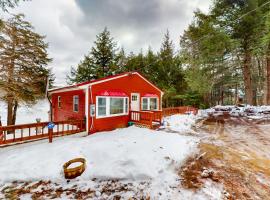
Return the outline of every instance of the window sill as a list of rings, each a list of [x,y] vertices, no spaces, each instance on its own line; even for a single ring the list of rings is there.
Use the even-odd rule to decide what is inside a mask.
[[[108,118],[122,116],[127,116],[130,114],[126,113],[122,113],[124,114],[116,114],[104,116],[96,116],[96,119]]]

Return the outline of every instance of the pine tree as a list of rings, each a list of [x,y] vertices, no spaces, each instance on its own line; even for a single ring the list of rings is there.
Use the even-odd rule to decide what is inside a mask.
[[[1,0],[0,3],[0,8],[4,11],[6,12],[8,8],[13,8],[18,5],[18,4],[20,0]],[[26,0],[21,0],[24,1]]]
[[[101,33],[96,36],[96,40],[89,54],[85,56],[83,60],[78,64],[77,69],[71,68],[71,75],[68,75],[67,78],[69,83],[75,83],[82,82],[104,77],[115,74],[120,70],[117,64],[119,58],[117,52],[116,44],[113,39],[110,35],[110,33],[106,27]]]
[[[158,85],[161,89],[162,87],[165,92],[164,99],[165,104],[164,106],[166,107],[170,105],[170,101],[173,96],[177,93],[174,81],[177,75],[177,71],[174,58],[174,46],[172,41],[170,38],[169,31],[167,30],[162,43],[158,57],[159,60],[158,65],[158,81],[159,79]]]
[[[214,4],[212,14],[219,19],[219,24],[225,23],[227,32],[231,37],[239,43],[239,53],[241,54],[242,70],[246,100],[248,104],[252,105],[256,104],[256,88],[254,84],[253,73],[252,75],[253,68],[252,61],[254,45],[255,45],[257,38],[259,32],[260,34],[260,11],[258,8],[258,0],[234,1],[221,0],[217,0]]]
[[[48,56],[47,49],[48,45],[44,41],[44,37],[35,32],[33,26],[28,22],[24,20],[24,15],[20,14],[21,15],[16,15],[4,22],[4,26],[0,33],[0,90],[5,93],[1,98],[7,103],[8,109],[7,124],[11,125],[15,124],[16,118],[16,110],[20,103],[32,104],[36,102],[37,99],[45,96],[46,84],[46,80],[48,76],[52,78],[50,70],[44,67],[52,60]]]

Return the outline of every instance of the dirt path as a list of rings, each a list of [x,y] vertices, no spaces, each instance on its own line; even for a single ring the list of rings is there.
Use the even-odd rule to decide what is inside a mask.
[[[199,188],[203,184],[202,171],[210,169],[215,172],[206,176],[206,177],[223,184],[228,194],[224,195],[228,199],[261,199],[265,200],[270,199],[270,123],[265,123],[262,121],[257,121],[244,118],[229,117],[225,118],[209,118],[201,121],[196,131],[208,135],[202,141],[200,145],[200,153],[204,155],[199,158],[190,158],[185,165],[180,171],[181,175],[185,177],[183,183],[186,188]]]

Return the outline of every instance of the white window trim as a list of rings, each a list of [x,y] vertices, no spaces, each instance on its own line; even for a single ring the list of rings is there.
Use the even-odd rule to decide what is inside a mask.
[[[120,97],[114,96],[96,96],[96,119],[105,118],[113,117],[118,116],[124,116],[129,115],[129,97],[125,97],[119,96]],[[123,103],[124,108],[123,106],[124,113],[118,114],[110,114],[110,98],[120,98],[124,99],[124,104]],[[100,116],[98,114],[98,98],[106,98],[106,115]],[[125,99],[127,99],[127,109],[126,111],[126,106],[125,101],[126,101]]]
[[[142,97],[141,100],[141,110],[144,111],[151,111],[150,108],[150,99],[157,99],[157,108],[155,109],[151,109],[154,110],[159,110],[159,98],[157,97]],[[147,99],[147,109],[145,109],[147,110],[143,109],[143,99]]]
[[[73,112],[78,112],[79,112],[79,97],[78,95],[74,95],[73,98]],[[75,110],[75,100],[76,96],[78,99],[78,110],[76,111]]]
[[[58,108],[61,108],[62,106],[63,105],[59,106],[59,102],[60,104],[62,103],[61,100],[61,96],[57,96],[57,102]],[[59,101],[59,100],[60,100],[61,101]]]

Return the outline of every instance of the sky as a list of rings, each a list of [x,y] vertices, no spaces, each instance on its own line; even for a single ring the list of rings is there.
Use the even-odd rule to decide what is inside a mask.
[[[42,35],[46,36],[46,40],[49,44],[48,53],[53,60],[48,66],[52,68],[56,78],[55,85],[66,85],[66,76],[70,71],[71,66],[76,67],[80,60],[90,51],[97,36],[106,26],[117,43],[119,48],[123,47],[127,53],[132,52],[136,53],[147,50],[149,46],[155,51],[159,50],[164,34],[168,28],[171,38],[174,42],[175,48],[179,48],[179,42],[180,36],[191,22],[193,17],[193,12],[199,9],[203,12],[207,12],[210,6],[211,0],[33,0],[31,1],[21,2],[17,8],[8,10],[11,14],[24,13],[27,20],[31,22],[35,28],[35,31]],[[5,13],[3,17],[8,17]]]

